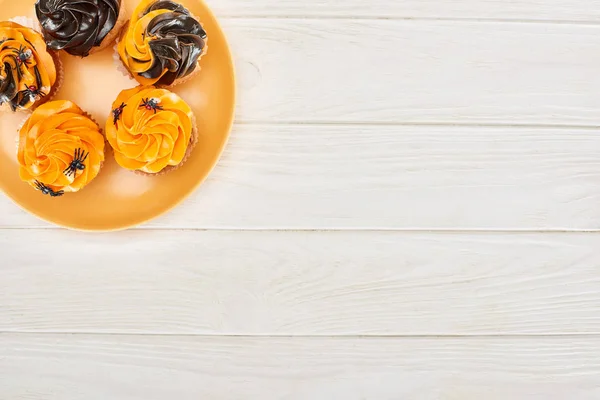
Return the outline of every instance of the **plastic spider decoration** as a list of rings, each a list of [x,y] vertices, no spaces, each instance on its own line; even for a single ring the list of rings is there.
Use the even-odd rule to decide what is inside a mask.
[[[165,109],[163,107],[159,105],[161,101],[157,98],[151,98],[149,99],[147,98],[142,100],[142,104],[138,107],[140,108],[144,108],[147,110],[153,110],[155,115],[157,111],[157,110],[161,110]]]
[[[114,125],[118,128],[118,121],[119,121],[124,109],[127,105],[123,102],[120,106],[113,110],[112,111],[113,117],[113,121]]]
[[[63,196],[64,192],[63,190],[57,191],[52,190],[51,188],[40,182],[36,180],[35,185],[38,190],[42,192],[42,194],[51,196],[52,197],[58,197]]]
[[[41,75],[36,64],[33,68],[35,73],[36,83],[30,85],[24,84],[25,88],[24,90],[18,92],[18,97],[10,102],[12,110],[14,111],[20,107],[26,107],[29,103],[33,103],[38,100],[48,95],[40,89],[43,85]]]
[[[62,172],[68,177],[72,176],[75,178],[77,174],[77,171],[82,171],[86,168],[84,163],[89,155],[89,151],[87,153],[83,150],[79,148],[75,150],[73,159],[67,168]]]
[[[38,99],[46,96],[46,93],[42,91],[36,86],[34,85],[30,85],[32,86],[25,86],[25,90],[23,92],[22,90],[23,97],[24,99],[28,98],[33,100],[34,101]]]
[[[31,58],[33,54],[32,50],[27,48],[22,45],[21,45],[18,50],[13,48],[13,52],[16,56],[19,65],[23,65],[24,63],[27,67],[29,65],[29,61]]]

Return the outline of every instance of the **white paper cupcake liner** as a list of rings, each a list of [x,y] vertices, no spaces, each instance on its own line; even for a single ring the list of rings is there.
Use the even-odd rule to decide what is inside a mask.
[[[18,16],[10,19],[9,20],[10,22],[14,22],[25,27],[32,29],[41,34],[42,33],[41,28],[38,22],[32,18],[30,17],[22,16]]]

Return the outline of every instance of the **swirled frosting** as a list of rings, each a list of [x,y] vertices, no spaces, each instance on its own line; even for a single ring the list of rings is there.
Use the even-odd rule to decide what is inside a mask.
[[[122,35],[118,50],[122,61],[138,82],[143,85],[171,85],[175,80],[188,76],[198,68],[198,62],[206,47],[207,35],[198,21],[181,5],[175,2],[167,0],[143,0],[135,10],[128,27]]]
[[[166,89],[160,89],[152,86],[139,87],[122,91],[113,104],[113,111],[106,125],[105,133],[108,141],[114,150],[115,159],[120,166],[130,170],[136,170],[148,173],[157,173],[169,166],[177,166],[183,161],[191,141],[193,129],[193,114],[191,108],[180,97]]]
[[[20,109],[30,109],[34,104],[38,103],[51,92],[52,88],[56,81],[56,66],[53,58],[47,51],[46,45],[40,34],[31,29],[13,22],[3,21],[0,25],[0,104],[8,103],[13,111]]]
[[[37,0],[35,7],[37,17],[42,27],[43,34],[48,47],[55,50],[64,50],[72,55],[86,57],[94,46],[99,46],[116,24],[119,16],[121,0]]]
[[[49,102],[38,107],[24,124],[19,133],[18,159],[20,166],[20,178],[45,194],[56,196],[66,192],[77,192],[93,180],[99,173],[104,157],[104,138],[97,124],[87,116],[78,106],[71,102],[62,100]]]

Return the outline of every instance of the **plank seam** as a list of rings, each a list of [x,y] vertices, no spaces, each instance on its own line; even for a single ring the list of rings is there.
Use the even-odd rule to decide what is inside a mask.
[[[236,228],[232,227],[228,228],[216,228],[206,227],[198,228],[176,227],[146,227],[140,226],[125,231],[144,231],[148,232],[155,231],[159,232],[170,231],[195,232],[262,232],[266,233],[273,232],[286,232],[309,233],[314,232],[329,233],[343,232],[354,233],[370,233],[390,233],[421,234],[425,233],[436,234],[600,234],[600,229],[518,229],[481,229],[477,228],[471,229],[466,228],[464,229],[456,228],[450,229],[442,228],[438,229],[432,228]],[[8,227],[0,227],[0,231],[23,230],[60,230],[69,231],[67,229],[56,226],[34,227]],[[80,232],[93,234],[95,232]]]
[[[468,23],[488,23],[503,24],[507,23],[518,24],[541,24],[564,25],[569,25],[600,26],[600,22],[592,20],[569,20],[535,19],[503,18],[467,17],[421,17],[399,16],[388,16],[344,15],[329,14],[317,15],[276,15],[266,14],[240,15],[220,13],[218,18],[223,19],[242,20],[246,19],[251,20],[257,19],[268,20],[336,20],[359,21],[402,21],[445,22]]]
[[[91,336],[119,336],[123,337],[134,336],[168,337],[215,338],[256,338],[260,339],[277,338],[300,339],[308,339],[313,338],[318,339],[329,338],[358,339],[362,338],[367,339],[471,339],[494,339],[498,338],[509,339],[566,338],[596,338],[600,339],[600,332],[578,333],[562,333],[558,332],[548,333],[524,334],[412,334],[339,334],[331,335],[325,334],[321,335],[317,334],[222,334],[191,333],[145,332],[141,333],[123,332],[85,332],[55,331],[0,331],[0,337],[5,336],[37,336],[48,335]]]
[[[434,122],[406,122],[364,121],[338,122],[334,121],[286,121],[236,120],[234,127],[237,126],[296,126],[298,125],[316,127],[347,127],[356,126],[367,127],[371,126],[376,127],[429,127],[472,128],[483,128],[487,129],[492,128],[523,129],[553,129],[576,130],[585,130],[596,131],[600,130],[600,125],[590,125],[548,124],[518,124],[496,123],[470,123]]]

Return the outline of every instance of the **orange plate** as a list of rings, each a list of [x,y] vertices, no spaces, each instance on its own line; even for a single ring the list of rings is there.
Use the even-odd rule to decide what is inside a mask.
[[[235,103],[235,82],[232,58],[224,35],[218,23],[206,4],[200,0],[178,0],[199,18],[208,34],[208,52],[201,60],[202,71],[194,78],[172,89],[190,104],[196,115],[199,132],[199,142],[185,164],[177,170],[158,177],[144,177],[123,169],[116,164],[109,146],[107,152],[107,159],[98,177],[79,193],[67,194],[59,198],[50,198],[39,193],[19,179],[16,151],[17,128],[29,114],[21,112],[13,114],[7,112],[0,114],[0,188],[19,206],[42,219],[67,228],[90,231],[107,231],[123,229],[146,222],[172,209],[188,196],[202,183],[216,163],[227,141],[233,120]],[[55,99],[69,99],[91,114],[103,128],[110,113],[112,103],[122,89],[137,86],[135,81],[124,76],[113,66],[113,49],[108,49],[83,59],[61,53],[65,74],[65,82]],[[34,18],[34,0],[0,0],[0,20],[7,20],[16,16],[26,16]],[[139,0],[125,0],[128,14],[132,12]]]

